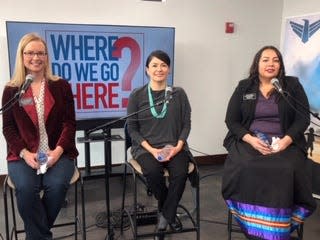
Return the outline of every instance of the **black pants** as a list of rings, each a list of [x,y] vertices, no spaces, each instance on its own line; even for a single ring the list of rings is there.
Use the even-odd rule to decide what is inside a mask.
[[[186,181],[188,172],[189,157],[186,152],[182,150],[168,162],[160,162],[153,157],[150,153],[146,153],[138,157],[137,160],[141,166],[143,173],[147,180],[148,185],[151,189],[156,198],[159,202],[159,209],[167,220],[170,223],[174,222],[178,204],[181,198],[184,191]],[[164,168],[168,169],[169,173],[169,185],[167,188],[165,179],[163,173]]]

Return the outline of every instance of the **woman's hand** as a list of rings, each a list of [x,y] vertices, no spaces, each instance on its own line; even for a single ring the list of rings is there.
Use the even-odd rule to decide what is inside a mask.
[[[172,147],[171,152],[170,150],[170,154],[169,154],[167,159],[169,160],[181,151],[183,147],[184,143],[182,140],[179,140],[176,146]]]
[[[172,147],[172,148],[167,158],[166,158],[160,161],[163,161],[161,162],[170,161],[172,157],[173,157],[179,152],[180,152],[183,147],[184,143],[182,140],[179,140],[176,146]],[[141,144],[147,151],[153,155],[155,159],[158,159],[158,157],[162,150],[162,147],[161,149],[152,147],[147,141],[143,141]]]
[[[253,136],[249,134],[245,134],[242,140],[250,144],[253,148],[261,153],[261,154],[266,155],[273,153],[273,152],[269,145],[265,143],[257,137]]]
[[[284,136],[284,137],[280,139],[277,143],[277,148],[275,148],[273,149],[273,153],[279,152],[285,150],[293,141],[291,137],[287,135]]]
[[[39,162],[37,160],[37,154],[31,152],[26,149],[22,150],[24,151],[23,154],[23,158],[27,164],[28,165],[32,168],[35,169],[39,169],[40,167]]]
[[[155,148],[151,147],[149,151],[154,157],[154,158],[158,160],[158,157],[162,150],[162,149]],[[162,161],[166,161],[164,160],[166,159],[162,160]]]
[[[58,146],[53,150],[49,150],[47,153],[48,159],[47,166],[48,168],[53,166],[59,159],[63,153],[63,151],[64,151],[62,147]]]
[[[162,150],[162,149],[155,148],[150,145],[147,141],[143,141],[141,144],[143,148],[144,148],[151,154],[152,154],[155,159],[158,159],[158,156]]]

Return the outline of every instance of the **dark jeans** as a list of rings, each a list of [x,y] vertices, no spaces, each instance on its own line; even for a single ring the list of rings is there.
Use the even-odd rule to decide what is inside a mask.
[[[18,209],[21,217],[23,219],[27,240],[45,240],[52,239],[52,234],[50,230],[61,208],[66,196],[66,193],[69,187],[69,183],[74,172],[74,161],[63,155],[56,163],[53,167],[49,168],[45,174],[41,175],[37,175],[36,170],[27,165],[25,161],[21,160],[8,162],[8,173],[16,187],[15,191]],[[43,190],[43,195],[40,199],[40,191]]]
[[[141,166],[143,173],[147,180],[148,185],[151,189],[156,198],[159,202],[160,211],[170,224],[174,222],[178,204],[181,198],[184,191],[186,181],[188,172],[189,156],[185,151],[181,151],[168,162],[160,162],[153,157],[150,153],[146,153],[138,157],[137,160]],[[169,185],[167,188],[165,179],[163,175],[163,168],[167,168],[169,172]]]

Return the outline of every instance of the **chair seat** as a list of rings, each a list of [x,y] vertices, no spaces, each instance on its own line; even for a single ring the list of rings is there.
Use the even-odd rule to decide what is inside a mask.
[[[15,189],[15,186],[10,177],[9,175],[7,181],[8,186],[12,189]]]
[[[73,183],[77,182],[80,177],[80,173],[78,168],[76,167],[75,166],[75,170],[73,175],[70,181],[70,185],[75,184]]]
[[[320,195],[318,194],[313,193],[312,195],[314,196],[312,197],[318,200],[320,200]]]
[[[139,163],[134,159],[130,159],[129,162],[131,165],[135,170],[137,172],[142,175],[143,175],[142,169]],[[191,162],[189,162],[188,170],[188,174],[189,174],[194,171],[195,165]],[[164,176],[167,177],[169,176],[169,172],[165,167],[164,172]]]

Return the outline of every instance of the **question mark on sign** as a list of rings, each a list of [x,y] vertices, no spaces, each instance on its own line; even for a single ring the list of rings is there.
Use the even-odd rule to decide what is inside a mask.
[[[130,63],[125,72],[123,76],[122,83],[122,91],[128,91],[132,90],[132,81],[135,74],[141,62],[141,53],[139,45],[136,40],[130,37],[121,37],[115,41],[113,47],[115,48],[113,52],[112,51],[112,56],[117,58],[121,58],[122,54],[122,50],[126,47],[130,49],[131,53],[131,59]],[[123,98],[122,101],[122,108],[126,108],[128,104],[128,98]]]

